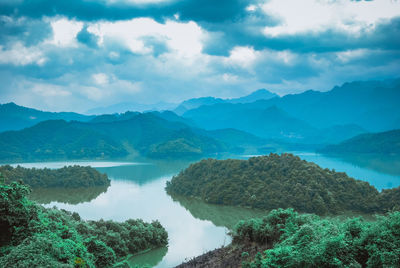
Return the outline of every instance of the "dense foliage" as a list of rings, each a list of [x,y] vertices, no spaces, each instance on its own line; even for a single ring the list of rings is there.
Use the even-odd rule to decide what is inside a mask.
[[[63,120],[52,120],[38,123],[32,127],[17,131],[9,131],[0,133],[0,160],[9,162],[46,160],[67,159],[97,159],[125,157],[128,154],[126,150],[121,144],[110,137],[93,129],[81,127],[90,123],[67,122]]]
[[[385,132],[375,133],[362,134],[354,137],[350,139],[344,141],[336,145],[330,145],[320,150],[321,152],[326,153],[340,154],[345,153],[382,154],[388,155],[386,154],[400,155],[400,129]]]
[[[335,214],[345,211],[353,211],[367,213],[382,212],[393,208],[393,205],[400,203],[399,195],[393,194],[386,198],[382,198],[383,195],[389,196],[388,191],[381,194],[369,183],[348,177],[345,173],[327,169],[323,169],[314,163],[308,162],[290,154],[270,154],[269,156],[255,157],[245,160],[221,160],[209,159],[193,164],[176,176],[168,183],[166,188],[168,192],[186,196],[198,197],[207,202],[216,204],[237,205],[263,209],[288,208],[293,208],[298,211],[322,214]]]
[[[26,168],[19,166],[14,168],[8,164],[4,166],[0,166],[0,172],[5,179],[11,181],[16,181],[21,180],[26,184],[34,188],[39,188],[37,187],[46,188],[56,187],[71,188],[89,187],[98,186],[108,186],[111,184],[107,174],[102,174],[92,167],[74,166],[68,166],[58,169],[50,169],[46,168],[42,169],[30,168]]]
[[[128,255],[152,248],[164,246],[168,243],[168,234],[158,221],[146,223],[141,220],[128,220],[122,223],[110,221],[83,221],[78,214],[56,209],[47,209],[31,201],[26,197],[30,189],[16,181],[9,184],[0,184],[0,235],[0,267],[109,267]]]
[[[252,242],[264,245],[266,250],[257,254],[252,261],[243,263],[243,268],[292,267],[400,267],[400,212],[393,212],[385,216],[377,216],[376,221],[365,221],[362,217],[344,220],[334,219],[322,219],[315,215],[300,215],[291,209],[278,209],[270,212],[266,217],[239,222],[233,234],[234,243],[245,243]]]

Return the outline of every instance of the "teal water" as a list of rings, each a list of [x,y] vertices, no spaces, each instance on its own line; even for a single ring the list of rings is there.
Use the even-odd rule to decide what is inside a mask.
[[[384,159],[378,157],[360,156],[353,156],[349,155],[340,157],[331,157],[315,153],[297,152],[291,152],[296,155],[297,155],[302,159],[313,162],[324,168],[334,169],[339,172],[344,172],[351,177],[368,182],[379,190],[397,187],[400,186],[400,163],[398,158]]]
[[[107,188],[98,187],[91,189],[40,189],[32,194],[33,198],[49,207],[55,206],[79,213],[83,219],[89,220],[108,219],[123,221],[130,218],[141,218],[146,221],[159,220],[169,233],[169,247],[157,249],[130,258],[131,264],[149,264],[156,267],[172,267],[184,261],[213,249],[229,244],[232,240],[228,234],[230,228],[239,220],[264,215],[263,211],[225,206],[211,205],[190,198],[174,197],[167,195],[164,189],[166,182],[191,163],[186,161],[167,161],[125,162],[84,162],[60,162],[19,164],[28,167],[41,167],[56,168],[71,164],[90,165],[102,172],[107,173],[111,181],[111,186]],[[367,181],[379,189],[400,186],[400,173],[396,164],[388,163],[390,168],[371,166],[347,160],[319,155],[314,153],[294,152],[303,159],[314,162],[323,167],[345,172],[352,177]],[[237,156],[237,158],[246,158],[249,156]]]

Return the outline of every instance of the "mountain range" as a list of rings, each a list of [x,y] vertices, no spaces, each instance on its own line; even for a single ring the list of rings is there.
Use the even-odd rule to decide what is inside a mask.
[[[53,120],[62,119],[68,121],[72,121],[72,120],[85,122],[90,120],[94,117],[71,112],[47,112],[25,107],[12,103],[0,104],[0,132],[8,130],[17,130],[32,126],[40,122],[48,120]]]
[[[158,158],[198,156],[223,152],[242,152],[250,148],[268,152],[278,148],[292,148],[297,146],[311,148],[321,148],[329,144],[338,144],[344,148],[357,148],[341,142],[361,134],[400,129],[400,79],[395,80],[370,81],[346,83],[327,92],[322,92],[309,90],[299,94],[293,94],[280,97],[264,89],[256,91],[249,95],[234,99],[222,99],[211,97],[192,99],[182,102],[174,111],[155,111],[143,113],[136,111],[88,116],[80,114],[63,112],[59,113],[47,112],[24,107],[11,103],[0,105],[0,131],[6,131],[0,134],[0,161],[18,161],[51,159],[120,158],[136,155]],[[382,134],[377,139],[387,139]]]
[[[134,111],[141,112],[156,111],[171,110],[175,108],[177,104],[164,102],[160,102],[152,104],[145,104],[134,102],[122,102],[120,103],[119,103],[103,107],[98,107],[90,109],[86,111],[86,114],[93,115],[110,114],[119,113],[123,113],[127,111]]]
[[[375,81],[345,83],[340,87],[334,87],[331,91],[323,92],[309,90],[299,94],[295,94],[247,103],[220,103],[205,105],[186,111],[182,116],[193,121],[199,127],[211,130],[221,128],[235,128],[246,131],[264,138],[278,138],[291,141],[308,143],[313,142],[321,143],[337,142],[365,132],[385,131],[400,128],[400,106],[398,102],[400,98],[400,79],[395,80]]]
[[[269,91],[265,89],[260,89],[255,91],[248,95],[239,98],[225,99],[210,97],[195,98],[187,100],[183,102],[173,110],[176,114],[181,115],[185,113],[186,111],[197,108],[201,106],[226,103],[248,103],[260,100],[267,100],[275,97],[279,97],[278,95]]]
[[[32,127],[17,131],[7,131],[0,134],[0,161],[29,161],[57,159],[99,159],[122,158],[130,156],[144,156],[156,158],[175,157],[192,157],[226,150],[224,144],[210,137],[201,135],[196,133],[183,123],[167,121],[151,113],[127,114],[125,120],[100,120],[95,118],[89,122],[81,122],[75,121],[67,122],[63,120],[50,120],[42,122]]]

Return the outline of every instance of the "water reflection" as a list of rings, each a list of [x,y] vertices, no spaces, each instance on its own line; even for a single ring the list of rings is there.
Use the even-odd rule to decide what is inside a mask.
[[[164,189],[166,182],[171,177],[163,177],[140,185],[132,181],[112,180],[109,189],[90,202],[80,203],[75,205],[53,202],[45,206],[49,207],[56,206],[71,211],[79,212],[83,219],[89,220],[110,219],[118,221],[124,221],[130,218],[134,219],[140,218],[148,222],[154,220],[158,220],[167,230],[169,237],[168,251],[156,267],[172,267],[179,264],[187,258],[188,259],[224,245],[228,244],[231,240],[227,234],[228,230],[224,227],[215,226],[211,221],[197,219],[188,211],[177,202],[174,202],[171,197],[166,194]],[[131,263],[136,263],[137,257],[141,263],[142,258],[147,258],[156,260],[160,255],[158,251],[152,251],[142,255],[148,256],[136,256],[130,259]],[[134,173],[137,166],[132,166],[131,172]]]
[[[142,254],[136,255],[132,257],[128,260],[130,264],[142,266],[147,266],[154,267],[158,265],[162,260],[167,253],[169,248],[165,247],[161,247],[161,248],[154,249],[148,252]]]
[[[193,161],[185,160],[180,161],[154,161],[151,163],[133,166],[122,166],[102,167],[96,168],[99,172],[107,174],[111,179],[115,180],[132,181],[140,185],[142,185],[158,179],[163,176],[172,176],[178,173],[182,170],[189,166]]]
[[[73,204],[77,204],[85,202],[89,202],[93,200],[103,193],[107,191],[108,186],[95,186],[97,187],[81,188],[37,188],[33,189],[30,195],[31,199],[41,204],[48,204],[52,202],[64,203]]]
[[[297,155],[302,159],[313,162],[324,168],[334,169],[340,172],[345,172],[351,177],[368,182],[379,190],[400,186],[400,175],[393,175],[385,173],[382,171],[377,170],[377,165],[372,165],[373,161],[366,158],[363,163],[367,165],[367,163],[371,163],[372,166],[363,166],[355,163],[357,158],[359,164],[362,158],[360,155],[356,158],[352,157],[350,163],[350,158],[344,159],[335,158],[315,153],[305,152],[291,152],[296,155]],[[398,170],[398,166],[393,168]],[[387,166],[391,165],[389,162]]]
[[[37,162],[21,163],[9,164],[14,167],[19,166],[26,168],[50,168],[52,169],[61,168],[65,166],[72,166],[76,165],[85,166],[90,166],[94,168],[103,167],[111,167],[124,166],[143,165],[147,163],[133,162],[126,162],[104,161],[87,161],[84,160],[80,161],[67,161],[45,162]]]
[[[232,230],[235,225],[241,220],[244,220],[257,217],[261,217],[265,216],[268,212],[262,210],[230,206],[210,204],[204,202],[198,199],[176,195],[171,195],[172,199],[177,202],[189,211],[196,218],[202,220],[206,220],[211,221],[214,225],[218,226],[222,226]]]
[[[341,155],[333,155],[331,156],[353,164],[354,165],[376,171],[385,173],[391,175],[400,176],[400,156],[390,155],[379,155],[357,154],[343,154]]]

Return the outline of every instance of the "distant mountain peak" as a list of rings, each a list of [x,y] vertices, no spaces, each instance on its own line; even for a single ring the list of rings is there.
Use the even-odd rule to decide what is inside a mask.
[[[266,89],[262,88],[263,89],[259,89],[253,92],[248,95],[238,98],[231,99],[227,100],[228,102],[233,103],[249,103],[254,102],[260,100],[267,100],[276,97],[280,97],[276,94],[271,92]]]

